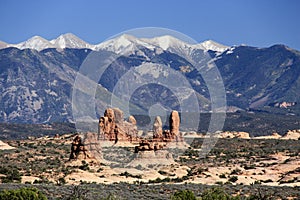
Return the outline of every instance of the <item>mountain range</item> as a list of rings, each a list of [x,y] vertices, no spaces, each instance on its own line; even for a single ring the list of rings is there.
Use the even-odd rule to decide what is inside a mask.
[[[64,49],[66,48],[83,49],[85,48],[93,50],[98,50],[103,49],[112,51],[117,52],[120,47],[129,45],[130,44],[135,44],[144,46],[148,48],[154,48],[159,47],[165,50],[173,45],[186,46],[191,48],[207,50],[219,51],[223,51],[229,47],[219,44],[219,43],[209,40],[203,42],[195,45],[191,45],[170,36],[164,36],[153,38],[136,38],[133,36],[124,34],[116,39],[111,39],[107,41],[94,45],[88,43],[84,41],[75,35],[71,33],[67,33],[62,35],[61,35],[55,39],[49,41],[39,36],[35,36],[23,42],[16,44],[10,44],[0,41],[0,49],[11,47],[15,47],[22,50],[25,49],[33,49],[39,51],[50,48]]]
[[[108,106],[105,97],[111,97],[118,82],[128,71],[133,70],[135,75],[142,72],[148,76],[155,77],[155,72],[150,70],[153,65],[163,65],[183,75],[196,93],[196,98],[200,103],[199,111],[210,113],[210,94],[204,79],[189,58],[201,57],[205,54],[209,55],[209,59],[203,59],[207,63],[214,62],[223,80],[227,99],[227,112],[251,112],[255,110],[282,113],[286,115],[300,116],[297,105],[300,100],[300,52],[283,45],[276,45],[264,48],[253,47],[244,45],[229,47],[210,40],[197,44],[190,44],[168,35],[154,38],[138,38],[131,35],[123,35],[95,45],[89,44],[72,34],[68,33],[49,41],[39,36],[35,36],[18,44],[8,44],[0,41],[0,122],[29,123],[73,122],[72,105],[72,91],[77,73],[85,60],[92,52],[102,55],[109,53],[116,55],[123,53],[113,62],[105,70],[97,84],[96,103],[96,111],[97,117],[103,114],[103,110]],[[180,105],[176,95],[165,88],[150,84],[140,88],[130,97],[130,106],[141,113],[148,114],[151,107],[156,102],[160,102],[163,107],[170,109],[179,109]],[[181,99],[188,98],[192,94],[187,90],[181,90]],[[142,79],[128,81],[140,83]]]

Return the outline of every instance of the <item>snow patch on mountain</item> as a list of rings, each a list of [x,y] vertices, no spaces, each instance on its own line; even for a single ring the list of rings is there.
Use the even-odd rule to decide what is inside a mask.
[[[208,51],[209,50],[215,51],[218,52],[223,52],[229,48],[228,46],[223,45],[211,40],[206,40],[208,41],[205,41],[199,44],[195,45],[194,46],[194,47]]]
[[[122,53],[123,54],[129,53],[133,53],[140,50],[140,48],[144,48],[145,47],[151,50],[154,50],[156,47],[131,35],[124,34],[120,36],[106,41],[95,46],[95,49],[98,50],[105,50],[114,52],[118,54]]]
[[[0,49],[3,49],[8,47],[8,44],[2,41],[0,41]]]
[[[142,38],[141,40],[153,45],[154,45],[163,49],[164,50],[168,50],[170,48],[179,47],[183,48],[182,47],[188,48],[189,46],[188,44],[174,37],[168,35],[164,35],[166,36],[162,36],[153,38]]]

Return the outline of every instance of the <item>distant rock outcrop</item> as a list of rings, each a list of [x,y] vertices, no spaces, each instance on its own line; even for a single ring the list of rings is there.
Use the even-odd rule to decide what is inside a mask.
[[[134,125],[138,124],[137,123],[137,122],[134,116],[131,115],[130,117],[129,115],[128,122]]]
[[[289,130],[285,135],[280,138],[283,139],[288,139],[299,140],[300,138],[300,130]]]
[[[154,141],[163,142],[182,142],[183,140],[183,138],[179,131],[180,123],[180,119],[179,115],[177,111],[172,111],[169,118],[169,124],[170,130],[163,130],[162,128],[162,124],[161,119],[158,115],[155,119],[153,126],[153,137]]]
[[[175,163],[175,162],[171,153],[166,150],[150,151],[146,150],[148,151],[140,151],[136,154],[134,159],[128,164],[128,166],[135,167],[139,166],[146,167],[154,167],[158,165],[170,165]]]
[[[4,150],[15,149],[15,148],[11,146],[6,143],[4,143],[4,142],[0,140],[0,150]]]
[[[157,116],[154,121],[153,128],[153,139],[159,139],[163,138],[163,132],[162,125],[162,121],[160,117],[161,116]]]
[[[277,133],[273,133],[272,135],[268,135],[262,136],[254,137],[254,139],[281,139],[282,136]]]
[[[99,161],[103,159],[101,144],[96,133],[94,133],[88,132],[84,134],[84,148],[88,154],[91,159],[95,159]]]
[[[143,151],[156,151],[162,149],[163,149],[164,145],[162,144],[161,144],[151,141],[142,140],[139,144],[139,146],[136,146],[135,149],[135,153],[137,153]]]
[[[179,131],[180,124],[180,120],[179,115],[177,111],[172,111],[169,118],[170,126],[170,130],[162,130],[162,122],[159,116],[156,117],[153,126],[153,140],[143,140],[138,144],[140,145],[135,147],[135,151],[136,155],[133,163],[138,163],[142,165],[159,164],[163,165],[167,164],[174,163],[173,156],[164,149],[169,148],[184,148],[189,146],[183,142],[183,138]]]
[[[290,106],[294,106],[298,103],[294,102],[284,102],[286,101],[283,102],[274,104],[274,107],[285,108],[292,107]]]
[[[172,111],[169,119],[170,127],[170,134],[173,136],[177,136],[179,135],[180,119],[179,115],[177,111]]]
[[[82,137],[78,135],[76,135],[71,144],[71,151],[70,155],[69,160],[75,160],[80,159],[78,160],[90,159],[94,159],[98,161],[102,160],[103,158],[101,150],[101,146],[100,142],[96,133],[95,133],[88,132],[83,135],[84,139],[82,139]]]
[[[237,138],[250,139],[250,137],[249,133],[245,132],[237,132],[225,131],[227,132],[222,132],[218,134],[218,137],[221,138]]]
[[[70,155],[69,160],[80,159],[85,159],[90,157],[90,155],[88,155],[87,151],[83,143],[82,139],[78,134],[73,140],[73,142],[71,144],[71,151]]]
[[[99,136],[102,140],[106,140],[113,141],[116,143],[119,141],[130,141],[130,142],[138,140],[137,135],[137,130],[136,121],[134,117],[132,116],[129,117],[128,122],[124,120],[123,116],[123,111],[117,108],[109,108],[105,110],[104,115],[103,117],[100,117],[99,122],[98,132]]]

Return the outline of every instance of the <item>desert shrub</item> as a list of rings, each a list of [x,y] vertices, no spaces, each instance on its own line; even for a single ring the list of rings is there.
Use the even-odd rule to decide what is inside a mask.
[[[62,185],[66,184],[66,182],[65,178],[62,177],[58,179],[58,185]]]
[[[236,176],[232,176],[227,180],[230,182],[236,182],[238,179],[238,177]]]
[[[241,199],[239,197],[235,197],[228,194],[223,190],[219,188],[214,188],[207,190],[202,193],[204,194],[202,194],[200,199],[203,200],[237,200]]]
[[[38,189],[34,188],[20,188],[22,189],[9,190],[5,190],[0,192],[0,199],[3,200],[47,200],[47,197],[41,192]]]
[[[220,176],[219,174],[219,178],[226,178],[226,175],[225,174],[221,174]]]
[[[83,159],[82,164],[83,165],[79,166],[79,169],[86,171],[90,170],[89,165],[86,161],[85,162]]]
[[[98,173],[104,170],[102,169],[104,168],[99,168],[97,171]]]
[[[162,175],[168,175],[168,173],[162,170],[159,170],[158,173],[160,173]]]
[[[171,200],[196,200],[196,197],[192,191],[188,190],[181,190],[176,192],[171,196]]]
[[[120,198],[118,198],[114,195],[112,194],[107,195],[109,196],[99,199],[102,200],[117,200]]]
[[[245,165],[244,168],[246,170],[252,169],[256,169],[256,167],[253,163],[253,165]]]
[[[237,175],[241,173],[241,170],[239,169],[234,169],[233,171],[232,169],[231,175]]]
[[[125,172],[119,174],[119,176],[125,176],[127,179],[129,177],[141,179],[143,177],[140,175],[135,175],[128,173],[130,172],[125,171]]]
[[[14,168],[10,169],[12,168],[0,167],[0,174],[2,174],[6,175],[5,177],[1,177],[2,184],[3,183],[20,182],[21,182],[21,176],[18,169]]]
[[[268,180],[262,180],[261,182],[265,183],[269,183],[274,181],[270,179],[266,179]]]
[[[77,185],[73,186],[69,194],[65,196],[65,199],[68,200],[87,200],[87,195],[90,191],[87,188],[81,187]]]
[[[54,183],[50,181],[46,178],[42,176],[38,178],[40,178],[41,179],[37,180],[38,179],[34,180],[33,184],[50,184]]]

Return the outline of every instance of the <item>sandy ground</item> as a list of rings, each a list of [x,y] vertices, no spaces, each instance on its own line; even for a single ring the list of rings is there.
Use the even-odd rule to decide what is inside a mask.
[[[277,186],[300,186],[300,155],[292,156],[281,153],[270,155],[271,159],[261,160],[255,162],[255,169],[245,169],[238,164],[228,163],[228,166],[214,166],[213,164],[206,170],[199,174],[189,178],[190,179],[184,182],[198,183],[212,185],[228,182],[228,179],[233,176],[237,176],[238,180],[231,184],[240,184],[249,185],[255,182],[260,182],[264,185]],[[140,169],[136,166],[128,166],[125,168],[111,168],[109,167],[111,163],[107,162],[97,163],[93,160],[86,160],[86,162],[90,163],[90,170],[81,170],[75,167],[75,171],[65,177],[66,182],[69,184],[79,184],[82,182],[92,182],[109,184],[119,182],[126,182],[130,183],[141,182],[147,182],[158,178],[163,179],[168,177],[171,178],[180,178],[187,175],[190,169],[189,167],[180,165],[173,160],[170,163],[170,160],[163,165],[159,165],[152,168],[146,167]],[[22,183],[29,182],[33,182],[40,179],[38,177],[30,176],[22,176]],[[81,166],[82,164],[81,160],[74,161],[65,163],[66,166]],[[256,139],[281,139],[278,134],[272,134],[274,135],[255,138]],[[0,150],[11,149],[15,149],[0,140]],[[289,139],[294,139],[298,138],[297,131],[286,135],[292,137]],[[133,146],[131,144],[120,143],[114,146]],[[235,169],[239,169],[238,174],[230,174]],[[112,142],[108,142],[103,146],[109,146],[114,145]],[[185,136],[200,137],[200,135],[192,134]],[[165,163],[159,160],[163,158],[157,157],[160,164]],[[45,158],[36,156],[34,159],[43,159]],[[122,176],[122,173],[131,174],[128,176]],[[248,135],[246,134],[236,133],[233,135]],[[186,145],[182,145],[182,148],[186,148]],[[240,158],[237,162],[242,160],[244,158]],[[225,175],[225,178],[219,175]],[[200,165],[196,167],[201,167]]]
[[[0,150],[4,150],[15,149],[15,148],[5,143],[0,140]]]
[[[40,178],[32,176],[22,176],[22,183],[24,183],[28,182],[32,183],[36,180],[40,180]]]
[[[299,172],[292,172],[300,167],[300,158],[291,158],[288,156],[277,154],[272,156],[278,160],[273,160],[271,161],[279,163],[268,167],[257,167],[254,169],[245,170],[245,168],[228,166],[229,167],[211,167],[206,171],[203,172],[199,175],[194,176],[185,182],[198,183],[212,185],[220,183],[226,183],[231,176],[237,176],[238,180],[234,184],[240,184],[249,185],[257,181],[261,182],[261,184],[273,186],[300,186],[300,182],[286,183],[290,180],[296,179],[300,180],[300,176]],[[145,169],[141,170],[133,168],[116,168],[112,169],[108,166],[104,166],[102,171],[98,173],[92,173],[88,171],[77,170],[77,171],[69,175],[65,179],[70,184],[78,184],[82,181],[91,182],[111,184],[117,182],[125,182],[132,183],[141,181],[146,182],[150,180],[154,180],[158,178],[163,179],[167,177],[173,178],[178,177],[180,178],[187,175],[190,168],[186,166],[181,166],[177,164],[166,166],[162,166],[152,169]],[[126,172],[134,176],[140,175],[142,178],[120,176],[120,174]],[[237,175],[235,174],[231,175],[232,169],[239,169],[240,171]],[[219,178],[223,173],[227,178]],[[270,163],[271,162],[267,160],[261,162]],[[280,181],[285,181],[285,183],[280,183]],[[162,176],[161,172],[162,170],[164,173]],[[286,162],[287,158],[290,161]]]

